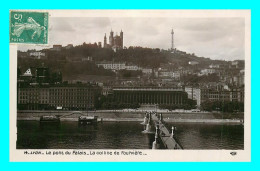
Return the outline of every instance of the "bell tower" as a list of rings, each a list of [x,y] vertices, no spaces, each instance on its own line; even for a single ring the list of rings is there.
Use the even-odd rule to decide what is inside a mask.
[[[109,43],[111,47],[114,45],[114,38],[112,28],[110,34],[109,39]]]
[[[106,34],[105,32],[104,41],[104,48],[108,47],[107,46],[107,41]]]
[[[123,47],[123,35],[122,28],[120,34],[121,44],[122,49]]]

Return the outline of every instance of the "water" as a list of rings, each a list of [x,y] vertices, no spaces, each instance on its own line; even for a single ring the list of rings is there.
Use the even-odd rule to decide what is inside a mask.
[[[18,131],[17,138],[17,149],[151,149],[152,142],[154,141],[154,135],[150,135],[142,134],[143,126],[138,123],[140,122],[109,122],[99,123],[96,125],[79,126],[77,122],[72,122],[66,121],[60,123],[60,125],[47,124],[40,126],[39,121],[18,121],[17,124]],[[176,135],[179,141],[184,148],[185,149],[244,149],[244,129],[243,125],[204,124],[200,123],[193,124],[189,123],[175,123],[173,124],[168,124],[169,129],[171,125],[177,126],[177,130]]]

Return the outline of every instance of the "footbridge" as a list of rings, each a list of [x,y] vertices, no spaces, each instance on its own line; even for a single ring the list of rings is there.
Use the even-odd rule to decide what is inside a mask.
[[[172,128],[171,132],[169,131],[165,125],[162,114],[158,115],[160,114],[149,112],[151,113],[147,113],[144,119],[144,122],[140,123],[145,127],[144,131],[142,131],[142,133],[149,134],[155,134],[155,141],[153,142],[152,149],[174,149],[179,150],[183,149],[183,148],[177,140],[176,136],[175,135],[176,127],[174,126],[172,126]]]

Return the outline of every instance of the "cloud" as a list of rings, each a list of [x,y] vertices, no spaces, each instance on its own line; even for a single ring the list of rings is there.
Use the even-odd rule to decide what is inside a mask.
[[[50,45],[57,44],[65,45],[71,43],[75,45],[85,43],[103,42],[105,32],[109,37],[109,33],[113,28],[114,34],[119,34],[122,28],[124,35],[124,46],[139,46],[155,48],[168,49],[171,47],[171,29],[174,28],[174,44],[177,49],[197,54],[199,56],[209,57],[213,59],[224,59],[228,60],[239,59],[244,59],[245,31],[245,22],[243,18],[139,18],[135,17],[121,18],[92,17],[78,18],[50,18],[50,29],[49,34]],[[28,48],[28,46],[19,46],[19,49]]]
[[[59,20],[58,21],[54,20],[50,20],[50,24],[49,31],[52,32],[52,31],[55,32],[74,32],[75,30],[72,24],[68,19],[64,18],[59,18]]]

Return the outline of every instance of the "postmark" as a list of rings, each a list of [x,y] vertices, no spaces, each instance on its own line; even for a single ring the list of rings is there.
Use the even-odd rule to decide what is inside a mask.
[[[37,12],[17,11],[11,11],[10,14],[10,34],[9,32],[10,38],[10,43],[16,43],[35,44],[48,44],[48,13],[46,12]]]

